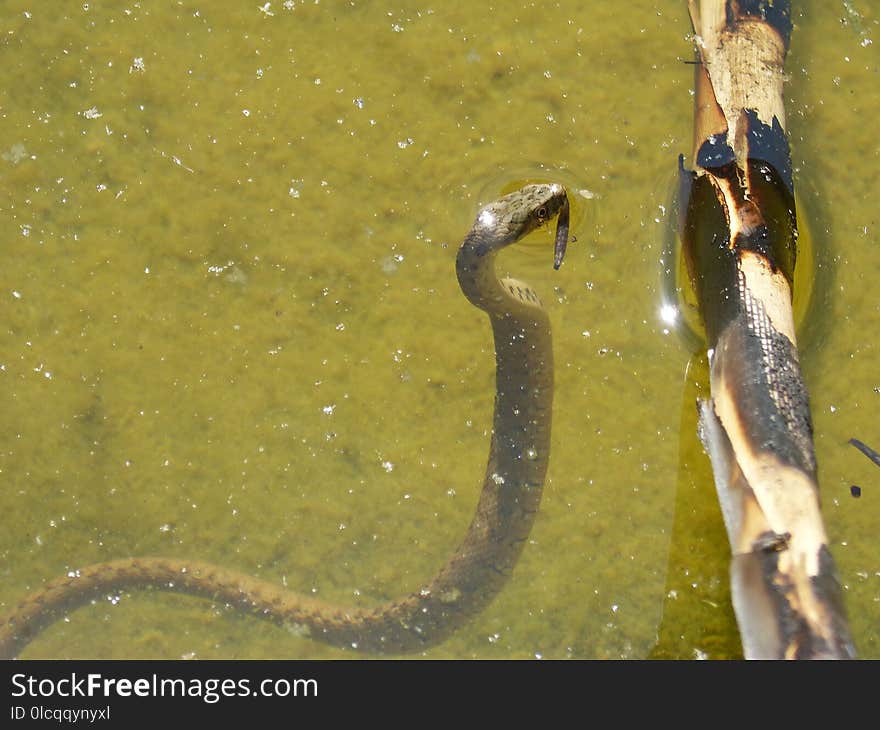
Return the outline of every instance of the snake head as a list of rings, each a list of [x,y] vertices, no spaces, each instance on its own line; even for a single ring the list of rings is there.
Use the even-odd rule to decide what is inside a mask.
[[[474,228],[483,234],[482,238],[493,242],[493,248],[498,249],[515,243],[544,224],[559,216],[554,253],[554,268],[559,268],[568,241],[569,205],[565,188],[557,183],[527,185],[484,206],[479,212]]]

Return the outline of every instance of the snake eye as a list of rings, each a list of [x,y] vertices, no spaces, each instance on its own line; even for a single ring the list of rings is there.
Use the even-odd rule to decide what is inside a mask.
[[[542,222],[547,219],[547,207],[540,207],[537,212],[536,215],[539,222]]]

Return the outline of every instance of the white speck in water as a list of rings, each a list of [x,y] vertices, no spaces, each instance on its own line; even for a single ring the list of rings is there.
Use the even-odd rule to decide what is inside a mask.
[[[145,66],[144,61],[142,57],[136,57],[132,59],[132,63],[129,69],[129,73],[136,72],[145,72]]]
[[[497,473],[493,473],[490,477],[495,484],[500,486],[505,483],[503,476]]]
[[[230,260],[223,264],[212,264],[207,267],[208,272],[216,274],[220,274],[230,267],[234,266],[236,262]]]
[[[244,109],[243,108],[242,113],[245,117],[249,117],[250,116],[250,112],[248,109]]]
[[[364,106],[364,99],[359,97],[353,100],[354,105],[359,109],[362,109]]]
[[[532,447],[527,449],[525,454],[527,459],[533,461],[538,458],[538,453],[536,449]]]
[[[98,111],[97,107],[92,107],[81,112],[82,116],[88,119],[96,119],[101,117],[103,115]]]
[[[22,298],[22,294],[18,291],[17,290],[13,290],[12,292],[12,296],[17,299],[21,299]]]
[[[163,533],[171,532],[171,528],[170,524],[166,523],[159,527],[159,531]]]
[[[2,157],[3,159],[12,163],[13,164],[17,164],[29,156],[24,145],[20,143],[15,143],[10,148],[8,152],[3,152]]]
[[[271,12],[271,4],[272,3],[268,2],[258,8],[262,13],[268,17],[274,16],[274,13]]]
[[[380,266],[383,272],[387,274],[394,273],[398,268],[399,264],[404,261],[404,256],[400,254],[395,254],[383,258],[380,262]]]
[[[322,410],[325,415],[332,415],[337,405],[333,404],[323,406]]]
[[[386,460],[381,462],[381,465],[384,470],[389,473],[394,470],[394,464],[391,462]]]
[[[413,138],[407,137],[406,139],[398,141],[397,145],[400,149],[404,149],[411,146],[414,142]]]
[[[334,327],[338,331],[344,331],[345,329],[345,324],[341,322]]]

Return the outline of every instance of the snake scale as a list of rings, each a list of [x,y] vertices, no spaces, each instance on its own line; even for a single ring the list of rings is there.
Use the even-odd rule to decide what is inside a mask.
[[[493,262],[497,253],[558,215],[554,268],[559,268],[568,238],[568,200],[564,188],[556,184],[528,185],[483,207],[459,249],[455,265],[459,284],[469,302],[487,314],[492,326],[496,359],[496,386],[492,438],[482,491],[471,524],[455,553],[426,585],[404,597],[373,608],[339,607],[297,594],[273,583],[205,562],[157,557],[129,558],[93,564],[48,582],[0,618],[0,658],[15,657],[42,629],[80,606],[122,590],[153,588],[202,596],[290,627],[316,640],[339,647],[384,654],[417,652],[441,642],[493,600],[511,573],[530,532],[538,510],[549,460],[553,387],[553,362],[549,319],[537,296],[528,285],[513,279],[498,279]]]

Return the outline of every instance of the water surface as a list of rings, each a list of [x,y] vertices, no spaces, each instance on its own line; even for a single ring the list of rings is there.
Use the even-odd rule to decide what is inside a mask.
[[[691,41],[685,3],[505,3],[493,8],[449,0],[435,5],[322,2],[6,3],[0,45],[0,231],[0,378],[5,400],[0,425],[1,603],[9,604],[50,578],[96,560],[154,554],[215,561],[342,604],[370,605],[419,588],[455,547],[470,520],[485,467],[493,394],[493,359],[488,321],[461,296],[454,275],[455,250],[480,204],[522,178],[558,179],[579,193],[577,237],[560,272],[552,271],[549,236],[505,254],[500,267],[541,291],[553,321],[557,370],[553,451],[545,500],[530,542],[507,588],[481,616],[426,656],[434,658],[610,658],[739,656],[727,582],[728,548],[707,461],[695,437],[695,398],[705,395],[705,365],[658,316],[663,244],[677,155],[691,148]],[[875,274],[880,270],[876,214],[877,14],[867,2],[797,3],[786,99],[798,184],[817,241],[817,302],[803,336],[803,359],[813,405],[824,510],[860,656],[878,658],[880,470],[846,443],[854,436],[879,449]],[[353,656],[203,600],[152,593],[111,596],[51,627],[26,650],[27,657],[311,658]]]

